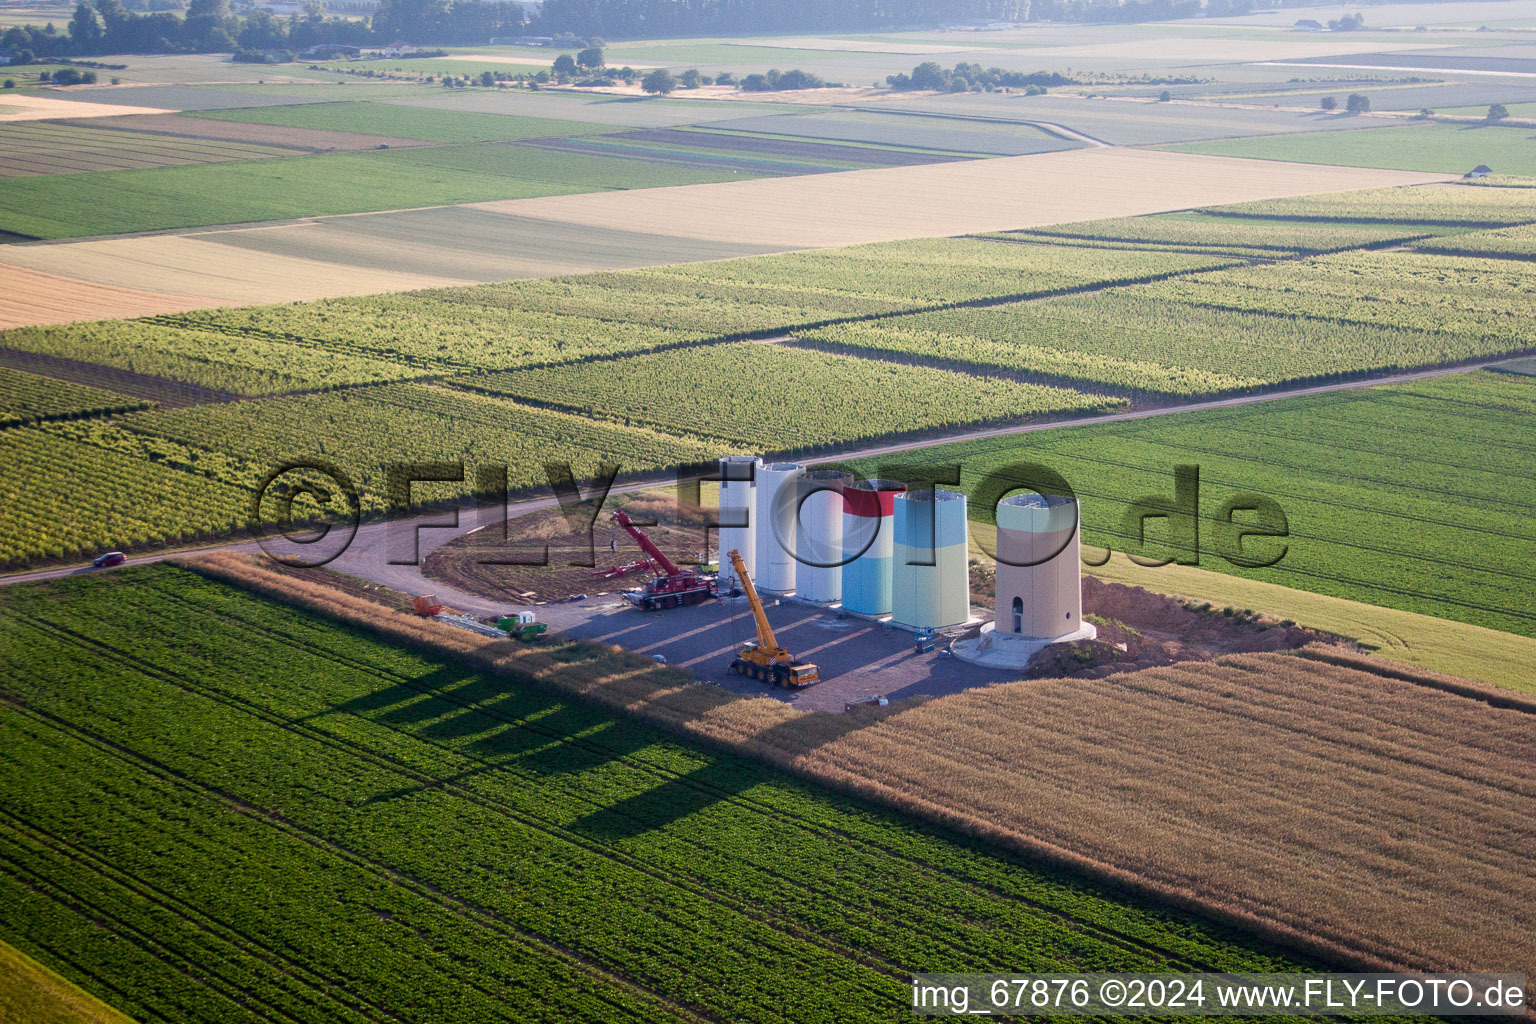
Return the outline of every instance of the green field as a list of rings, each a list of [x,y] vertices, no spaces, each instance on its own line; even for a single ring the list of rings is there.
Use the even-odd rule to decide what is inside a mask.
[[[464,143],[567,136],[613,130],[606,126],[573,121],[503,115],[447,111],[379,102],[347,100],[329,103],[297,104],[200,112],[186,116],[209,119],[277,125],[296,128],[346,131],[448,143]]]
[[[1272,259],[1402,243],[1443,230],[1420,225],[1354,224],[1324,221],[1279,223],[1248,217],[1228,217],[1216,212],[1190,212],[1065,224],[1037,229],[990,233],[979,236],[1006,240],[1067,245],[1161,249],[1174,252],[1198,252],[1239,257]]]
[[[1529,128],[1430,124],[1409,126],[1252,137],[1162,147],[1183,152],[1353,166],[1463,174],[1482,163],[1503,174],[1536,175],[1536,139]]]
[[[64,419],[144,408],[151,403],[133,397],[0,366],[0,429],[46,420]]]
[[[386,642],[172,567],[160,566],[5,590],[0,625],[9,679],[0,699],[0,938],[141,1021],[319,1024],[474,1021],[669,1022],[891,1021],[910,1015],[910,974],[1007,964],[1009,971],[1292,971],[1304,965],[1185,916],[1158,910],[947,833],[522,685]],[[551,652],[572,672],[596,671],[607,653],[574,647]]]
[[[508,199],[600,190],[731,180],[742,176],[735,172],[631,162],[609,157],[561,154],[532,148],[490,144],[356,153],[338,153],[248,162],[0,180],[0,230],[44,238],[55,238]]]
[[[1073,391],[978,377],[961,373],[798,350],[779,345],[740,342],[593,363],[573,374],[567,366],[467,378],[464,386],[623,424],[642,424],[683,436],[707,438],[756,450],[796,450],[885,435],[1022,420],[1035,415],[1094,412],[1121,404]]]
[[[1135,545],[1123,519],[1129,503],[1147,495],[1173,499],[1175,465],[1200,466],[1200,567],[1281,585],[1536,637],[1536,446],[1527,427],[1536,408],[1536,379],[1477,371],[1399,385],[931,448],[902,456],[902,461],[964,465],[963,487],[971,488],[989,471],[1016,462],[1039,462],[1061,472],[1083,501],[1084,543],[1161,557],[1176,553],[1162,519],[1150,521],[1147,548]],[[1288,539],[1250,538],[1243,550],[1263,557],[1287,546],[1283,559],[1271,568],[1238,568],[1221,555],[1230,549],[1218,524],[1223,501],[1245,492],[1270,496],[1289,518]],[[972,503],[972,514],[985,521],[991,513]]]

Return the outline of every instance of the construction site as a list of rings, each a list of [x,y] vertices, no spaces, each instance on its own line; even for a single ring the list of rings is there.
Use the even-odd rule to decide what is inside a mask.
[[[555,508],[516,518],[511,549],[475,530],[428,552],[421,572],[445,589],[419,610],[466,628],[537,644],[547,628],[569,637],[612,643],[738,693],[771,695],[805,710],[840,712],[862,705],[942,695],[1030,676],[1090,676],[1241,651],[1295,648],[1319,638],[1306,630],[1189,609],[1172,599],[1082,576],[1079,509],[1075,497],[1020,491],[1004,497],[996,507],[995,551],[970,536],[967,495],[944,488],[914,489],[894,480],[866,480],[844,471],[735,456],[720,461],[717,505],[688,508],[657,492],[616,496],[583,535]]]

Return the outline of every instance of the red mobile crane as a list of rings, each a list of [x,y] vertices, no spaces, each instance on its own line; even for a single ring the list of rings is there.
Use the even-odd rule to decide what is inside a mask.
[[[680,569],[656,546],[644,532],[634,525],[624,511],[618,510],[610,519],[631,535],[662,573],[626,596],[636,607],[646,610],[674,607],[685,604],[698,604],[714,594],[714,578],[696,571]]]

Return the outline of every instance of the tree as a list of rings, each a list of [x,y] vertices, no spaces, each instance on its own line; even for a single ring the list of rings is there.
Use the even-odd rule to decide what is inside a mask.
[[[588,69],[599,69],[605,66],[604,52],[601,47],[593,46],[579,52],[576,56],[575,61],[580,67]]]
[[[695,89],[700,86],[702,79],[701,73],[696,69],[689,69],[678,75],[678,80],[681,86],[686,89]]]
[[[1369,97],[1358,93],[1352,93],[1348,98],[1346,102],[1346,108],[1349,113],[1354,114],[1369,112],[1371,108]]]
[[[186,35],[193,45],[202,48],[208,48],[212,43],[215,29],[224,29],[231,17],[228,0],[190,0],[184,22]]]
[[[646,75],[642,82],[642,89],[647,93],[653,95],[663,95],[670,94],[677,86],[677,81],[666,68],[658,68]]]
[[[1331,96],[1326,96],[1322,98],[1320,105],[1321,109],[1328,111],[1334,111],[1337,107],[1337,100]]]
[[[102,36],[102,28],[95,11],[90,5],[82,0],[76,7],[69,26],[69,34],[79,52],[84,53],[96,53]]]
[[[1159,102],[1167,102],[1171,101],[1171,92],[1165,89],[1161,91],[1158,98]]]
[[[1500,103],[1490,105],[1485,119],[1490,123],[1495,123],[1508,117],[1509,113],[1506,107]]]
[[[910,77],[910,88],[917,90],[929,90],[942,91],[947,89],[949,85],[950,74],[939,63],[930,61],[922,63],[915,68]]]
[[[490,71],[483,71],[479,77],[480,85],[487,88],[495,86],[495,75]]]
[[[575,59],[570,54],[561,54],[555,60],[553,64],[553,72],[557,75],[574,75],[577,71],[577,67]]]

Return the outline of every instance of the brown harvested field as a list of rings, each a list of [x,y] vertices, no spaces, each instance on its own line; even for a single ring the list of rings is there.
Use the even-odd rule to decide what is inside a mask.
[[[62,123],[83,127],[291,148],[319,152],[375,149],[382,145],[392,148],[407,148],[436,145],[426,141],[330,130],[292,128],[282,126],[186,117],[174,114],[151,114],[115,117],[73,118]]]
[[[1445,175],[1223,158],[1117,148],[1096,148],[1016,157],[783,178],[490,202],[478,208],[572,223],[726,241],[749,239],[762,244],[805,248],[948,235],[1211,206],[1256,199],[1447,180]]]
[[[147,303],[141,312],[105,314],[113,316],[129,316],[219,305],[271,303],[459,285],[472,282],[463,279],[345,266],[224,246],[187,235],[157,235],[50,245],[23,245],[0,247],[0,276],[20,267],[146,292],[162,288],[195,288],[199,298],[171,295],[158,306]],[[24,321],[33,324],[100,318],[86,315],[68,305],[55,304],[55,319]]]
[[[171,294],[91,282],[70,276],[62,276],[0,262],[0,329],[15,327],[89,320],[128,318],[208,307],[219,303],[205,297]]]
[[[1166,894],[1259,922],[1266,933],[1310,937],[1365,964],[1536,973],[1536,712],[1503,708],[1402,680],[1286,654],[1247,654],[1092,680],[1045,680],[1011,684],[934,700],[802,755],[801,764],[838,780],[875,779],[890,798],[1013,838],[1023,845],[1151,885]]]
[[[723,743],[840,788],[1235,924],[1343,967],[1463,969],[1536,974],[1536,700],[1321,648],[1298,654],[1245,654],[1092,680],[1037,680],[838,715],[800,713],[771,698],[736,698],[639,657],[612,651],[597,670],[573,671],[556,650],[484,641],[309,582],[293,581],[230,553],[201,558],[193,567],[411,644],[458,652],[481,667],[589,700],[699,738]]]

